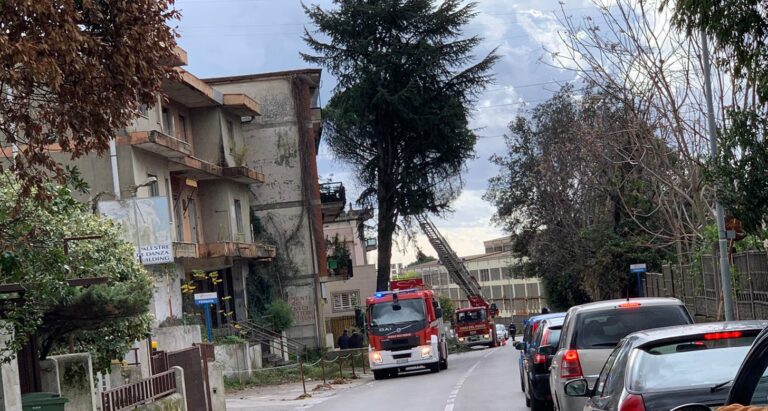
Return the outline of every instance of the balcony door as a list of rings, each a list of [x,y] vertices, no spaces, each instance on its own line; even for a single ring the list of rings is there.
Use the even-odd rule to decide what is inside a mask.
[[[188,214],[190,227],[192,238],[192,243],[199,243],[198,229],[197,208],[195,199],[190,199],[188,202]]]

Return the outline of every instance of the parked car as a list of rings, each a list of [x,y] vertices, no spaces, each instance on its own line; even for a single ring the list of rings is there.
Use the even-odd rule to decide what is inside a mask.
[[[566,382],[575,379],[586,379],[590,385],[594,383],[601,369],[618,342],[629,334],[642,330],[694,323],[681,300],[669,298],[636,298],[629,299],[601,301],[572,307],[567,313],[558,347],[551,364],[550,381],[550,388],[555,408],[561,411],[582,411],[587,399],[583,397],[567,396],[564,391]]]
[[[500,345],[502,341],[505,341],[509,338],[507,329],[506,328],[503,324],[495,324],[498,343]]]
[[[552,318],[565,317],[565,312],[558,313],[544,314],[533,316],[528,319],[523,321],[523,325],[522,340],[514,343],[514,347],[524,353],[528,351],[533,334],[537,329],[540,322],[546,319]],[[523,354],[518,358],[518,362],[520,377],[521,390],[525,391],[524,379]]]
[[[574,379],[565,384],[565,395],[577,397],[589,397],[583,410],[588,411],[628,410],[665,411],[690,403],[699,403],[711,407],[724,404],[728,395],[727,385],[735,377],[739,367],[758,334],[768,325],[768,321],[740,321],[723,323],[706,323],[656,329],[634,333],[623,339],[609,356],[594,386],[589,388],[586,379]]]
[[[531,348],[522,353],[524,372],[524,389],[526,404],[534,411],[547,410],[552,408],[552,399],[549,386],[549,369],[554,349],[558,343],[563,323],[565,317],[556,317],[542,320],[533,335],[531,342]]]
[[[744,359],[741,363],[735,376],[731,381],[724,381],[720,384],[726,389],[730,388],[725,403],[726,405],[735,404],[763,406],[768,405],[768,327],[756,337]],[[707,411],[712,410],[707,403],[693,403],[674,408],[673,411]]]

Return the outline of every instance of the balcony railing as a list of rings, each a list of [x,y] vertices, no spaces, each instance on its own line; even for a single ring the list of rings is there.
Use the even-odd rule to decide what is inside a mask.
[[[168,396],[177,392],[176,378],[175,371],[167,371],[137,382],[121,386],[114,389],[102,392],[101,397],[103,411],[118,411],[122,410],[133,409],[137,406],[153,402],[157,400]]]
[[[174,137],[163,133],[159,131],[142,131],[130,133],[127,137],[120,138],[120,142],[124,144],[129,144],[160,155],[170,159],[177,159],[192,155],[192,148],[190,144]]]
[[[234,181],[246,184],[259,183],[265,183],[265,178],[264,174],[260,173],[245,166],[236,166],[234,167],[225,167],[222,169],[223,173],[223,176]]]
[[[229,257],[242,258],[264,260],[270,260],[276,257],[276,247],[271,245],[267,245],[260,243],[230,242],[215,242],[217,243],[199,244],[201,258]]]
[[[377,249],[377,239],[375,238],[369,238],[365,239],[365,247],[366,251],[372,251]]]
[[[334,221],[341,213],[344,209],[346,202],[346,197],[345,188],[341,182],[334,182],[332,183],[328,183],[320,184],[320,198],[322,206],[323,220],[324,222]]]
[[[330,183],[326,183],[320,184],[320,193],[321,203],[325,204],[328,203],[341,203],[342,205],[346,203],[346,199],[345,188],[341,182],[332,182]]]
[[[195,243],[173,242],[173,246],[174,258],[199,258],[198,245]]]

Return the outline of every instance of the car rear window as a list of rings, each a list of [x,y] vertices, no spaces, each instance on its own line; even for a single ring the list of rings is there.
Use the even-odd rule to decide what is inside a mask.
[[[548,345],[553,346],[557,346],[560,338],[561,332],[561,326],[556,327],[552,327],[548,328],[548,332],[545,336],[544,340],[541,345],[543,346]]]
[[[636,392],[642,392],[684,389],[705,386],[712,386],[729,381],[734,378],[755,337],[754,332],[752,336],[713,340],[707,340],[700,338],[667,342],[663,345],[638,349],[633,352],[629,374],[629,388]],[[682,374],[686,378],[679,378]]]
[[[637,331],[663,327],[687,324],[691,323],[690,317],[681,305],[667,305],[657,306],[634,306],[627,308],[614,308],[598,311],[587,312],[579,314],[574,339],[574,346],[579,349],[607,349],[615,347],[618,342],[627,335]]]

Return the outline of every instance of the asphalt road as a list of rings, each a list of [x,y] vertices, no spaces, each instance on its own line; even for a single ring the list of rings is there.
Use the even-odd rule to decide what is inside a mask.
[[[301,410],[324,411],[350,410],[361,411],[389,411],[396,410],[451,411],[494,410],[517,411],[527,410],[521,390],[517,365],[518,351],[510,345],[492,349],[475,349],[471,352],[449,356],[449,368],[437,374],[418,371],[402,374],[397,378],[369,382],[318,402],[291,408]]]

